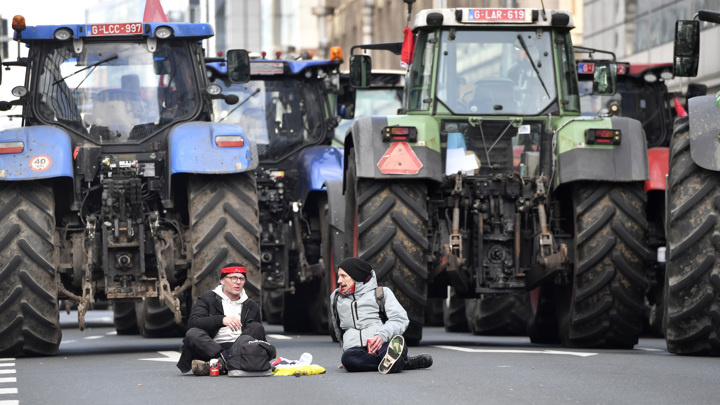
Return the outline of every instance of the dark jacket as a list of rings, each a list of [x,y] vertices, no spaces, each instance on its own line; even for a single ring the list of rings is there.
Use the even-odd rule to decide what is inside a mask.
[[[208,291],[200,296],[193,307],[190,315],[188,319],[188,329],[193,328],[198,328],[207,332],[210,337],[215,337],[220,328],[224,326],[223,321],[224,314],[223,310],[222,299],[213,291]],[[261,322],[261,313],[259,305],[251,299],[247,299],[243,304],[243,308],[241,316],[241,321],[243,328],[253,322]]]

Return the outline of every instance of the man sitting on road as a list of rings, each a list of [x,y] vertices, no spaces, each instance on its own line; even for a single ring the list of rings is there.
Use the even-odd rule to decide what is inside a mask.
[[[377,370],[384,374],[430,367],[434,361],[428,353],[412,357],[407,356],[408,351],[402,335],[409,324],[407,313],[389,288],[382,286],[383,298],[376,297],[377,280],[370,264],[358,258],[346,258],[338,265],[338,289],[333,292],[330,298],[332,318],[334,322],[335,333],[344,350],[339,368],[344,368],[350,372]],[[384,314],[388,320],[382,321],[380,303],[384,303]]]
[[[236,263],[229,263],[222,268],[220,275],[220,284],[214,290],[206,292],[199,296],[188,319],[188,328],[183,344],[182,352],[177,366],[183,374],[192,370],[194,375],[202,376],[209,375],[211,366],[219,366],[221,374],[227,372],[227,364],[234,342],[247,340],[239,338],[243,335],[265,341],[265,330],[261,322],[261,313],[259,305],[248,297],[244,289],[247,271],[243,265]]]

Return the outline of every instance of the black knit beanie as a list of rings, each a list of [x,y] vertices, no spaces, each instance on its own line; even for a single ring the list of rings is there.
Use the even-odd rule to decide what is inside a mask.
[[[371,276],[372,266],[365,261],[357,258],[351,257],[352,258],[347,258],[341,261],[338,267],[344,270],[354,281],[359,282],[367,282]]]

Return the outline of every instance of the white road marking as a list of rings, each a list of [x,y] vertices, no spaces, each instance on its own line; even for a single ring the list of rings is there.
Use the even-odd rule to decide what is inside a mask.
[[[82,338],[85,339],[90,340],[95,339],[99,339],[103,337],[104,336],[89,336]]]
[[[19,400],[0,400],[0,405],[19,405]]]
[[[4,378],[0,378],[0,383],[13,383],[17,381],[18,380],[14,377],[2,377]]]
[[[67,344],[76,342],[76,340],[63,340],[62,339],[61,344]]]
[[[109,336],[112,335],[117,335],[117,331],[112,331],[105,334]]]
[[[0,374],[15,374],[16,372],[16,370],[12,369],[8,370],[0,370]]]
[[[18,392],[17,388],[0,388],[0,394],[18,394]]]
[[[586,357],[597,355],[599,353],[577,352],[549,350],[527,350],[505,349],[476,349],[450,346],[436,345],[435,347],[443,349],[461,351],[461,352],[482,353],[503,353],[526,354],[544,354],[567,355]]]
[[[292,339],[292,337],[284,335],[276,334],[268,334],[267,337],[279,340],[285,340]]]
[[[176,363],[179,359],[181,354],[179,352],[175,351],[159,351],[158,353],[166,357],[163,357],[138,359],[141,360],[151,361],[170,362],[174,362]]]
[[[665,350],[653,348],[635,348],[635,349],[644,351],[653,352],[662,352]]]

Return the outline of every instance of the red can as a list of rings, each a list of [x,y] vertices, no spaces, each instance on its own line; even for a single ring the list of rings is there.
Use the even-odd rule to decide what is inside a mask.
[[[373,353],[372,353],[370,347],[372,340],[373,339],[368,339],[366,343],[366,345],[368,353],[375,354]]]
[[[210,376],[219,376],[220,372],[220,365],[219,363],[215,363],[210,365]]]

